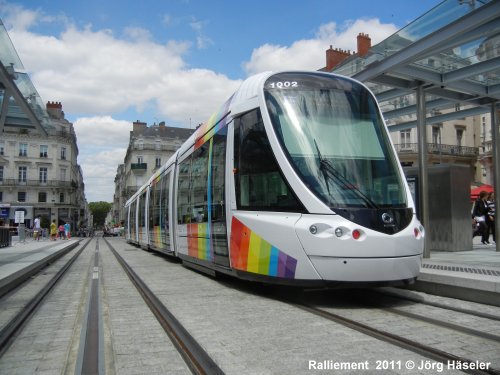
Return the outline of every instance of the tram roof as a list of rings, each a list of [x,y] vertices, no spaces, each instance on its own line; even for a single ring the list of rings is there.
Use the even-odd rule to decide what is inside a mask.
[[[454,108],[458,102],[468,108],[463,110],[427,117],[425,123],[430,124],[491,112],[491,103],[500,100],[500,1],[480,0],[445,0],[385,40],[371,48],[366,56],[353,55],[334,68],[332,72],[351,77],[363,82],[374,92],[381,104],[413,93],[418,86],[423,85],[427,98],[427,112],[431,113],[433,109]],[[417,112],[414,104],[383,112],[386,120]],[[416,127],[416,120],[389,126],[390,132]]]

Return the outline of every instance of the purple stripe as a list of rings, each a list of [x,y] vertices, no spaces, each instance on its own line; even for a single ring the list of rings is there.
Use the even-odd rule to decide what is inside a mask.
[[[297,263],[297,260],[292,257],[288,256],[287,255],[286,265],[286,269],[285,278],[294,278],[295,274],[296,267]]]
[[[279,253],[278,260],[278,277],[285,277],[286,271],[286,263],[287,255],[280,251]]]

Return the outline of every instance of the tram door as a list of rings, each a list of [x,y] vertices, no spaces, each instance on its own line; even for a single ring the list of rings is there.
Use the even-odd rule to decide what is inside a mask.
[[[225,182],[227,130],[225,126],[220,132],[215,134],[211,141],[212,148],[211,167],[211,202],[212,208],[211,213],[212,241],[214,252],[214,262],[220,265],[229,267],[229,257],[227,233],[226,223]]]
[[[229,266],[229,257],[226,224],[225,193],[225,157],[227,128],[223,128],[211,138],[194,150],[192,154],[180,162],[177,193],[177,248],[180,253],[203,260],[212,262],[219,265]]]

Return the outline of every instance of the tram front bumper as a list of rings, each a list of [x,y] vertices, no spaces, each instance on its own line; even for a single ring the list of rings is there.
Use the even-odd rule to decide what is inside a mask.
[[[383,258],[348,258],[334,257],[312,256],[308,257],[323,280],[327,281],[360,282],[395,281],[413,279],[417,277],[419,273],[422,260],[422,255],[416,255],[412,256]]]

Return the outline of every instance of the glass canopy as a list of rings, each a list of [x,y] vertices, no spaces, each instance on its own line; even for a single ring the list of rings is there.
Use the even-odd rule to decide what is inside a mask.
[[[364,82],[373,90],[384,110],[384,101],[398,99],[402,104],[397,111],[385,117],[396,116],[413,111],[413,106],[404,111],[405,96],[413,93],[417,85],[424,85],[428,100],[436,104],[431,108],[453,108],[457,102],[468,106],[468,116],[491,111],[491,103],[500,99],[500,2],[485,0],[445,0],[432,9],[380,43],[372,47],[365,57],[354,55],[335,68],[332,72],[353,77]],[[398,124],[398,127],[388,128],[392,131],[404,128],[405,124]],[[464,117],[464,112],[456,111],[457,118]],[[427,119],[427,123],[432,123],[432,117]],[[415,126],[412,121],[407,127]],[[470,107],[476,108],[473,112]]]

